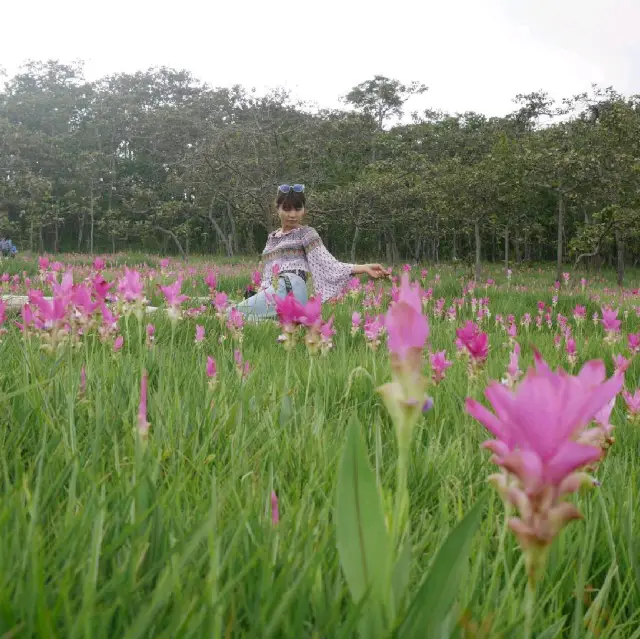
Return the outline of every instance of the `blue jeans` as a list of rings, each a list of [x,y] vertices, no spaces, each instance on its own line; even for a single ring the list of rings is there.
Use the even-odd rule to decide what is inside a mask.
[[[268,303],[267,296],[272,297],[274,294],[283,299],[287,296],[285,277],[288,278],[291,285],[291,291],[298,302],[305,305],[308,299],[306,282],[299,276],[295,274],[288,273],[279,277],[277,291],[271,286],[267,289],[259,292],[251,297],[236,305],[235,308],[243,314],[246,319],[255,321],[277,317],[275,306],[275,302]]]

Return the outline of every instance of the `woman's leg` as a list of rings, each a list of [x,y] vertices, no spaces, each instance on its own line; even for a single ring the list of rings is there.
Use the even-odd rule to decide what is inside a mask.
[[[236,305],[235,308],[243,314],[246,319],[256,321],[262,319],[269,319],[277,317],[275,306],[273,299],[274,295],[284,299],[289,292],[285,276],[281,276],[278,281],[278,287],[277,291],[272,287],[258,293]],[[305,305],[307,301],[307,289],[306,282],[298,276],[294,274],[286,274],[286,277],[289,281],[290,289],[297,301]]]

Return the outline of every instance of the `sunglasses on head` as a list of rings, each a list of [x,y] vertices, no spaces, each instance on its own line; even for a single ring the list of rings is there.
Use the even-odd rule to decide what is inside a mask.
[[[278,187],[278,191],[284,194],[288,194],[291,191],[298,193],[303,193],[306,187],[302,184],[297,184],[291,185],[287,184],[283,184]]]

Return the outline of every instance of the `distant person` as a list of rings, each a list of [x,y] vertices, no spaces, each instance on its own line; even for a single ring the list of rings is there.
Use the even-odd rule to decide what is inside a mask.
[[[15,257],[16,253],[17,253],[17,249],[10,239],[1,238],[0,241],[0,252],[3,257]]]
[[[306,212],[305,186],[300,184],[278,186],[275,205],[282,227],[269,235],[262,255],[263,261],[262,281],[258,292],[235,306],[245,317],[256,319],[276,317],[275,304],[269,302],[268,297],[274,294],[283,299],[291,292],[300,304],[307,303],[307,280],[310,273],[313,278],[315,293],[324,302],[340,294],[345,288],[350,278],[355,275],[364,274],[375,279],[389,276],[390,272],[379,264],[354,265],[339,262],[328,252],[316,230],[301,224]]]

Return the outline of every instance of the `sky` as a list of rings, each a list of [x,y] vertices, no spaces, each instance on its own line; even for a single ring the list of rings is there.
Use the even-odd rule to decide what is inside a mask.
[[[10,76],[28,59],[84,60],[88,80],[118,72],[133,72],[155,66],[185,68],[212,86],[244,85],[262,92],[276,86],[288,88],[295,97],[326,107],[340,106],[339,98],[355,85],[380,74],[406,82],[416,80],[429,86],[429,92],[410,101],[407,111],[431,108],[454,112],[474,111],[500,116],[515,109],[513,96],[543,89],[557,99],[588,90],[592,83],[613,87],[623,93],[640,93],[640,0],[395,0],[391,2],[352,0],[224,0],[111,0],[107,3],[90,3],[85,0],[34,0],[20,2],[7,0],[2,10],[3,29],[0,38],[0,64]]]

